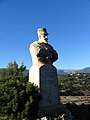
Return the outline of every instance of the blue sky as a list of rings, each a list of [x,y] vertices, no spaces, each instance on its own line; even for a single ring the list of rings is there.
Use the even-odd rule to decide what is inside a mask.
[[[49,43],[57,50],[59,57],[57,61],[53,64],[58,68],[63,69],[80,69],[86,67],[90,67],[90,15],[90,0],[36,0],[0,0],[0,68],[5,67],[6,67],[9,62],[16,61],[20,66],[23,61],[27,68],[30,68],[32,64],[31,57],[29,53],[29,45],[34,41],[38,39],[37,34],[37,29],[40,27],[46,27],[49,34]]]

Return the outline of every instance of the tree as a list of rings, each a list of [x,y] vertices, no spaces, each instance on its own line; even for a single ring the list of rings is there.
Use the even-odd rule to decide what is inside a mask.
[[[1,70],[1,77],[4,81],[5,80],[9,79],[8,80],[10,79],[17,80],[15,79],[24,80],[28,81],[28,76],[29,78],[28,74],[23,75],[25,74],[22,73],[26,70],[26,67],[23,62],[22,64],[19,68],[17,62],[15,61],[13,62],[8,63],[6,70],[5,68]]]
[[[29,76],[30,75],[22,73],[26,70],[26,66],[22,63],[22,64],[19,68],[18,65],[15,60],[14,62],[10,62],[5,69],[0,69],[1,76],[0,85],[0,120],[21,120],[27,118],[30,120],[36,120],[38,112],[39,98],[38,96],[39,92],[38,87],[35,86],[29,82],[27,82]]]
[[[4,81],[6,73],[6,69],[5,68],[1,68],[3,69],[0,69],[0,78],[1,76],[0,80],[3,79]]]
[[[64,95],[81,95],[80,91],[83,90],[90,90],[90,73],[75,73],[77,74],[67,75],[62,75],[58,76],[58,81],[60,90],[62,91],[64,91]],[[63,96],[63,92],[61,93]]]

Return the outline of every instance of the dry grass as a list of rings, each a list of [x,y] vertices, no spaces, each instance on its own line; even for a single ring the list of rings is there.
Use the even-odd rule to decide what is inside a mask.
[[[90,96],[60,96],[60,99],[61,103],[65,104],[69,102],[74,102],[78,105],[82,104],[82,103],[86,104],[90,104]]]

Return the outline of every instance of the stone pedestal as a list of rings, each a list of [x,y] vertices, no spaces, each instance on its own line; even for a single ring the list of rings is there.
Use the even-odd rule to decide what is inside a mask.
[[[64,109],[62,104],[60,102],[60,97],[59,93],[58,84],[57,72],[56,68],[52,65],[48,64],[46,64],[44,65],[40,67],[39,67],[35,65],[30,68],[29,75],[29,80],[30,82],[35,84],[36,86],[37,84],[40,89],[41,98],[42,98],[39,105],[40,109],[39,107],[38,115],[39,117],[48,116],[55,116],[53,115],[58,114],[64,110],[62,109]]]
[[[34,85],[38,86],[40,89],[40,70],[38,66],[37,65],[33,65],[33,67],[32,65],[29,71],[29,82],[34,83]]]

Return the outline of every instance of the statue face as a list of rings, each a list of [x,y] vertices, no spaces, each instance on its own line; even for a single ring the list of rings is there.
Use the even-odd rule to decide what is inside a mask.
[[[41,36],[40,34],[40,40],[39,41],[41,42],[48,43],[48,36],[46,34],[42,34]]]

